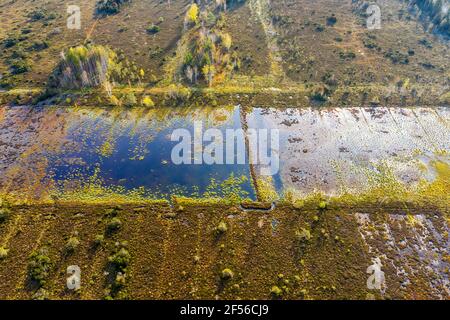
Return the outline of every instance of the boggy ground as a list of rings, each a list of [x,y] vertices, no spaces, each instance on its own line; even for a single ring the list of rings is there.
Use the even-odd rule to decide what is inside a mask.
[[[400,203],[362,202],[346,203],[332,200],[325,206],[314,200],[294,204],[278,204],[273,211],[242,211],[240,206],[208,202],[178,199],[172,206],[165,202],[130,203],[117,206],[111,204],[61,203],[13,206],[5,222],[0,225],[0,246],[9,250],[7,256],[0,260],[0,299],[24,299],[39,298],[62,299],[299,299],[450,299],[448,235],[450,225],[448,205],[440,206]],[[30,280],[29,269],[30,253],[45,246],[50,263],[42,289]],[[131,257],[124,271],[125,279],[113,280],[118,273],[107,259],[123,246]],[[377,257],[381,260],[385,281],[379,290],[368,290],[367,283],[370,274],[366,273]],[[81,267],[81,289],[75,292],[66,289],[67,269],[71,264]],[[67,246],[70,237],[76,237],[80,243],[70,252]],[[112,230],[111,226],[113,218],[119,219],[121,227]],[[104,241],[99,241],[99,235],[104,235]]]
[[[0,92],[0,103],[31,104],[46,89],[48,78],[60,59],[60,53],[67,48],[89,42],[110,47],[133,63],[136,73],[142,68],[144,74],[139,84],[121,83],[114,94],[120,96],[132,92],[137,94],[137,102],[141,101],[145,92],[159,105],[235,103],[278,106],[304,106],[312,101],[332,105],[449,105],[449,67],[448,41],[442,36],[429,32],[415,15],[409,12],[406,1],[378,1],[382,14],[382,28],[378,30],[367,30],[364,10],[358,9],[362,1],[312,0],[283,1],[249,0],[238,6],[230,6],[224,17],[224,30],[230,34],[233,48],[241,61],[239,70],[213,88],[202,86],[191,86],[186,97],[186,88],[169,86],[181,84],[173,79],[171,64],[178,65],[185,56],[176,54],[187,34],[183,19],[191,1],[134,1],[124,6],[118,14],[100,18],[94,14],[95,1],[79,0],[81,15],[81,30],[67,29],[67,1],[30,1],[18,0],[0,3],[0,12],[3,18],[0,22],[0,86],[9,92]],[[53,103],[60,104],[70,100],[69,105],[106,105],[110,102],[103,92],[63,92]],[[157,25],[159,31],[153,35],[146,30],[151,25]]]

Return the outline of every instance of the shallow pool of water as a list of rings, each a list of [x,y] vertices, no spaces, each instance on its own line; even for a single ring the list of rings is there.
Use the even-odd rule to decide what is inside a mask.
[[[290,109],[254,109],[246,117],[249,127],[277,128],[280,132],[280,176],[281,184],[284,189],[295,189],[307,193],[317,190],[334,195],[343,189],[360,190],[368,185],[370,178],[390,174],[407,185],[415,184],[422,179],[431,181],[436,177],[432,164],[434,160],[449,163],[450,139],[450,110],[446,108],[380,108]]]
[[[75,189],[87,181],[109,186],[119,186],[122,190],[143,189],[157,197],[173,194],[200,195],[218,188],[213,181],[223,182],[230,177],[244,177],[240,187],[243,193],[252,199],[256,197],[253,184],[260,176],[259,165],[244,164],[175,165],[170,157],[176,142],[170,140],[174,130],[184,128],[194,135],[194,123],[201,122],[203,129],[216,128],[224,133],[226,129],[277,129],[280,135],[280,169],[271,181],[278,194],[293,188],[304,194],[317,190],[331,194],[336,193],[344,188],[357,190],[367,187],[370,175],[390,172],[401,181],[409,185],[423,179],[432,180],[435,174],[430,165],[434,160],[449,162],[450,138],[449,129],[450,111],[445,108],[365,108],[319,109],[305,108],[285,109],[228,107],[206,108],[116,109],[98,108],[41,108],[20,106],[22,107],[0,107],[0,187],[3,192],[13,192],[34,197],[41,197],[56,189]],[[235,155],[251,152],[252,146],[247,143],[243,146],[236,143]]]

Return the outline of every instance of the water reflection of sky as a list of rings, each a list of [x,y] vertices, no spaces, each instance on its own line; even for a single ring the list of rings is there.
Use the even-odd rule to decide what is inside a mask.
[[[319,191],[334,195],[343,189],[358,191],[368,187],[368,177],[380,174],[380,168],[388,169],[384,173],[391,172],[400,181],[409,186],[413,186],[423,179],[430,181],[436,176],[432,163],[436,161],[450,163],[448,153],[450,149],[449,130],[450,109],[446,108],[353,108],[316,109],[312,108],[253,108],[251,113],[247,113],[247,123],[249,128],[275,128],[279,130],[280,140],[280,173],[274,180],[278,190],[295,189],[305,193]]]
[[[118,185],[128,189],[133,189],[143,187],[158,193],[183,192],[190,194],[197,190],[202,194],[214,179],[220,182],[226,179],[232,174],[236,177],[246,176],[247,180],[241,187],[248,192],[250,197],[254,197],[254,191],[251,183],[249,165],[225,165],[221,164],[205,165],[175,165],[171,160],[171,153],[173,148],[178,142],[171,142],[171,135],[174,130],[183,128],[189,130],[193,138],[194,128],[194,121],[201,121],[205,130],[212,127],[219,129],[225,134],[226,129],[241,129],[239,108],[233,108],[229,110],[222,109],[222,117],[216,122],[211,115],[210,110],[205,110],[203,117],[196,115],[179,116],[172,114],[169,119],[160,121],[151,118],[147,121],[132,122],[128,119],[111,122],[107,119],[97,118],[83,120],[81,126],[74,122],[68,132],[67,139],[71,142],[61,152],[54,154],[48,154],[49,162],[49,174],[57,181],[64,181],[68,179],[79,179],[92,176],[97,169],[102,181],[107,185]],[[237,150],[237,152],[245,152],[245,150]]]
[[[55,183],[84,181],[96,174],[102,183],[109,186],[121,186],[128,190],[143,187],[156,194],[184,191],[187,195],[197,190],[203,192],[214,178],[220,182],[232,175],[237,177],[243,175],[248,178],[243,187],[254,198],[249,165],[174,165],[171,160],[172,147],[178,144],[170,139],[173,129],[187,128],[192,135],[194,121],[202,121],[204,129],[217,128],[224,132],[227,128],[240,129],[243,121],[245,128],[277,128],[280,134],[280,173],[272,178],[278,192],[291,188],[307,193],[317,190],[327,193],[334,193],[344,186],[358,190],[367,186],[367,174],[379,174],[378,164],[385,163],[399,179],[410,186],[422,179],[431,180],[436,177],[433,167],[434,160],[449,163],[449,108],[346,108],[325,110],[309,108],[291,108],[287,109],[222,107],[210,108],[136,108],[132,109],[116,108],[74,108],[0,107],[0,191],[39,194],[53,187]],[[259,178],[259,169],[254,165],[254,178]],[[241,153],[247,150],[237,150]]]

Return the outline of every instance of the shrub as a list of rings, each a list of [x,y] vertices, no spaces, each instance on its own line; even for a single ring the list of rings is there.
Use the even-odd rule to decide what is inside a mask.
[[[5,48],[9,48],[15,46],[20,40],[17,38],[13,36],[9,36],[9,37],[3,40],[3,44]]]
[[[28,267],[29,267],[29,275],[31,280],[37,282],[40,287],[44,285],[49,274],[52,266],[51,260],[47,252],[47,248],[42,248],[36,251],[35,251],[30,255]]]
[[[131,257],[130,253],[125,248],[121,248],[120,250],[113,255],[109,257],[109,261],[114,267],[117,270],[124,272],[127,267],[130,263]]]
[[[17,46],[12,52],[9,59],[6,60],[9,65],[12,65],[14,62],[22,60],[26,60],[28,56],[27,55],[27,54],[21,46]]]
[[[97,234],[94,240],[94,244],[97,246],[101,246],[103,244],[104,240],[104,235],[99,234],[98,236]]]
[[[219,35],[221,36],[220,37],[223,47],[229,50],[232,44],[232,40],[231,36],[227,33],[223,33]]]
[[[114,232],[120,229],[122,225],[122,223],[120,219],[116,217],[113,217],[109,222],[107,226],[107,230],[109,233]]]
[[[69,254],[74,252],[78,246],[79,246],[80,242],[77,237],[73,237],[75,236],[69,238],[65,246],[65,252]]]
[[[35,300],[49,300],[49,295],[48,291],[43,288],[40,288],[33,294],[32,299]]]
[[[322,80],[326,85],[331,86],[336,86],[338,85],[338,81],[336,79],[335,75],[329,72],[327,72],[322,78]]]
[[[121,208],[117,206],[117,207],[112,208],[105,210],[104,215],[105,217],[110,218],[116,217],[118,213],[121,209]]]
[[[322,32],[326,29],[325,28],[323,25],[317,24],[315,28],[315,31],[318,32]]]
[[[311,234],[309,230],[304,228],[301,228],[301,230],[297,230],[295,233],[296,238],[300,241],[309,241],[311,238]]]
[[[230,52],[232,45],[232,39],[230,35],[214,26],[206,35],[199,31],[190,39],[189,49],[184,58],[184,63],[182,67],[182,72],[186,80],[192,83],[197,83],[201,78],[211,86],[215,83],[223,82],[225,78],[229,76],[233,71],[239,68],[240,60],[235,51]]]
[[[34,10],[27,15],[28,18],[32,21],[36,21],[45,19],[47,15],[47,13],[45,10],[41,9],[36,9],[38,10]]]
[[[49,46],[49,45],[47,41],[34,41],[30,47],[31,50],[40,51],[48,48]]]
[[[303,200],[299,199],[295,200],[293,203],[293,207],[296,209],[301,209],[305,206],[305,202]]]
[[[199,6],[195,3],[193,3],[188,10],[185,18],[186,22],[196,24],[198,21]]]
[[[376,39],[376,37],[372,35],[373,36],[367,36],[367,37],[363,39],[363,43],[366,48],[371,49],[375,49],[379,50],[381,49],[375,41]]]
[[[221,279],[224,280],[229,280],[233,278],[234,276],[234,274],[232,270],[228,268],[227,268],[223,270],[222,269],[221,275]]]
[[[319,102],[324,102],[328,100],[328,97],[330,94],[331,93],[328,87],[324,85],[316,85],[311,91],[309,95],[311,99],[311,100]]]
[[[278,286],[273,286],[270,291],[271,295],[277,298],[280,298],[282,296],[283,292]]]
[[[8,208],[0,208],[0,223],[1,223],[5,222],[8,218],[11,212]]]
[[[21,34],[30,34],[32,32],[32,28],[28,27],[25,27],[21,29]]]
[[[0,88],[5,89],[9,89],[13,88],[16,84],[15,78],[13,77],[4,77],[0,79]]]
[[[428,49],[432,49],[433,47],[431,43],[425,38],[422,39],[417,42],[422,45]]]
[[[356,54],[352,51],[340,51],[339,53],[339,57],[343,60],[352,60],[356,58]]]
[[[8,254],[9,250],[3,247],[0,247],[0,260],[2,260],[6,258]]]
[[[333,26],[337,23],[337,19],[333,13],[332,16],[326,18],[328,19],[326,21],[328,26]]]
[[[389,49],[385,54],[385,57],[391,60],[392,63],[397,64],[408,64],[409,62],[409,56],[406,54],[404,54],[396,50]]]
[[[144,105],[146,107],[154,107],[155,104],[154,103],[150,96],[145,96],[142,100],[142,105]]]
[[[145,30],[150,34],[154,34],[158,33],[161,29],[158,25],[152,24]]]
[[[436,67],[432,64],[428,62],[424,62],[426,63],[419,63],[420,65],[426,69],[430,70],[431,69],[435,69]]]
[[[120,101],[116,96],[112,95],[110,97],[110,103],[115,106],[119,106],[120,105]]]
[[[319,208],[320,210],[324,210],[326,209],[328,205],[326,201],[321,201],[319,204]]]
[[[137,100],[135,95],[131,91],[124,96],[122,98],[122,102],[125,106],[130,107],[135,106],[137,104]]]
[[[71,47],[63,52],[61,60],[55,68],[49,79],[48,84],[50,88],[69,89],[96,88],[102,88],[106,90],[111,94],[111,89],[115,83],[134,82],[138,81],[138,73],[133,69],[137,67],[134,64],[129,62],[123,54],[118,54],[109,48],[98,45],[79,45],[81,46]]]
[[[97,14],[102,15],[111,15],[119,13],[122,5],[128,2],[131,2],[131,0],[98,0],[96,4],[95,10]]]
[[[126,274],[121,272],[118,272],[116,275],[114,283],[115,289],[119,289],[125,286],[126,282]]]
[[[27,72],[31,70],[31,67],[27,60],[23,59],[16,59],[18,60],[14,60],[11,64],[11,73],[14,74],[19,74]]]
[[[227,232],[228,229],[226,223],[224,222],[220,222],[216,229],[216,232],[219,233],[223,233]]]
[[[175,100],[178,103],[180,103],[188,101],[191,96],[192,93],[190,89],[186,87],[181,86],[177,86],[173,84],[172,84],[168,87],[167,94],[167,98]]]

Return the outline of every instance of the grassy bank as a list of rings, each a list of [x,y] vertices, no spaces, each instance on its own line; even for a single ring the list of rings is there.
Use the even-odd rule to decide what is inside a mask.
[[[164,87],[147,87],[143,86],[125,87],[118,87],[112,90],[112,95],[108,95],[101,90],[91,89],[65,91],[49,95],[45,93],[45,88],[23,88],[0,92],[0,103],[21,105],[38,103],[49,105],[73,106],[77,105],[90,106],[115,106],[120,105],[129,107],[154,106],[162,107],[185,106],[209,106],[239,104],[250,106],[281,107],[300,107],[313,105],[319,107],[366,106],[446,106],[450,104],[448,93],[444,87],[432,86],[385,86],[380,84],[338,87],[325,89],[319,84],[278,86],[262,85],[257,82],[247,85],[241,85],[237,82],[222,86],[209,88],[201,87],[186,87],[173,85]],[[147,102],[150,97],[151,104]]]

